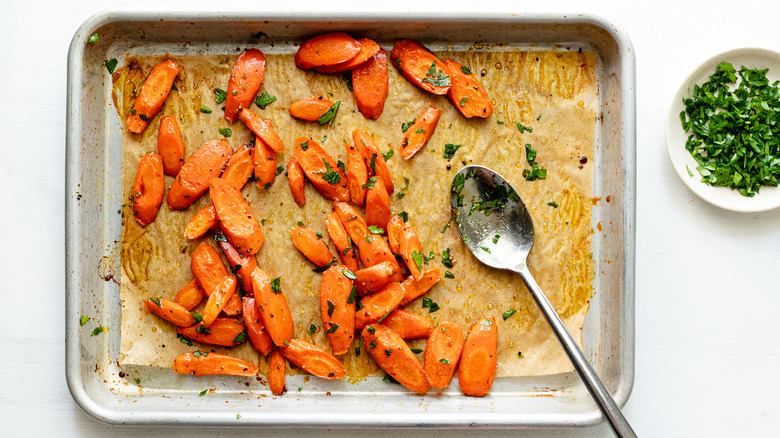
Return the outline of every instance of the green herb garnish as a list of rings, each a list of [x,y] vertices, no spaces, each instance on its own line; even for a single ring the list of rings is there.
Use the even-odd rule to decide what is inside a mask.
[[[444,266],[448,268],[453,268],[453,261],[450,255],[450,248],[445,249],[447,250],[442,251],[442,257],[441,261]]]
[[[384,160],[386,161],[390,159],[394,154],[394,150],[391,149],[384,153],[382,153],[382,155]]]
[[[443,364],[450,364],[450,361],[448,359],[444,358],[440,358],[439,361]]]
[[[349,90],[353,92],[353,88],[352,77],[351,72],[347,72],[342,75],[342,79],[346,84]]]
[[[98,335],[104,331],[104,328],[101,326],[99,325],[92,331],[90,336],[96,336]]]
[[[415,354],[419,354],[423,352],[423,350],[418,348],[410,348],[411,351]]]
[[[82,315],[80,318],[80,326],[84,326],[90,319],[91,318],[85,315]]]
[[[336,259],[334,258],[332,258],[330,262],[325,265],[321,267],[317,267],[312,269],[313,272],[317,273],[321,273],[325,271],[332,266]]]
[[[308,334],[313,335],[317,330],[319,328],[318,325],[314,324],[310,324],[310,326],[307,331]]]
[[[461,146],[462,145],[458,145],[447,143],[446,143],[444,148],[443,157],[448,160],[449,160],[453,157],[455,153]]]
[[[554,208],[558,208],[559,205],[554,201],[550,201],[546,203],[548,204],[546,205],[549,205],[553,207]]]
[[[413,251],[412,254],[412,258],[415,264],[418,268],[418,270],[422,270],[422,255],[420,251]]]
[[[327,111],[318,118],[318,123],[321,125],[329,123],[332,124],[336,115],[340,105],[340,101],[336,101]]]
[[[245,331],[243,331],[237,335],[232,342],[234,344],[238,344],[244,342],[247,336],[247,332]]]
[[[406,132],[416,121],[416,119],[414,119],[408,122],[404,122],[401,124],[402,132]]]
[[[512,315],[516,313],[516,310],[510,308],[502,314],[503,319],[505,320],[512,316]]]
[[[204,390],[199,393],[199,396],[204,396],[210,391],[207,389]]]
[[[160,298],[152,297],[150,297],[150,300],[155,303],[158,307],[162,307],[161,303]]]
[[[440,308],[438,304],[429,298],[428,297],[424,297],[422,301],[422,308],[429,308],[429,313],[433,313],[439,310]]]
[[[521,134],[525,132],[525,131],[529,132],[533,132],[532,128],[524,126],[519,122],[517,122],[516,126]]]
[[[91,35],[90,35],[87,41],[87,43],[92,43],[100,41],[100,37],[98,33],[97,32]]]
[[[271,290],[275,293],[281,293],[281,277],[277,277],[271,280]]]
[[[218,105],[219,104],[224,102],[227,96],[227,95],[226,91],[218,88],[214,89],[215,95],[215,101]]]
[[[452,272],[448,271],[445,271],[444,276],[446,278],[454,279],[455,277],[455,276]]]
[[[226,138],[232,136],[232,130],[229,128],[219,128],[219,131],[221,135]]]
[[[212,112],[212,110],[204,105],[201,105],[200,108],[200,112],[208,114],[211,114]]]
[[[268,94],[267,92],[263,91],[261,94],[255,97],[254,102],[259,108],[264,109],[268,105],[276,101],[277,97]]]
[[[323,158],[323,161],[326,167],[326,173],[322,175],[322,179],[331,184],[336,184],[341,180],[341,176],[337,171],[332,170],[328,162]]]
[[[184,337],[180,334],[177,334],[177,339],[181,342],[189,346],[193,346],[193,342],[188,339]]]
[[[370,177],[367,182],[367,188],[369,189],[373,189],[377,180],[377,177],[373,176],[375,177]]]
[[[105,65],[109,73],[113,73],[118,63],[117,59],[116,58],[112,58],[111,60],[106,61]]]
[[[464,107],[467,102],[469,99],[469,97],[465,97],[461,99],[459,103],[461,107]]]
[[[373,233],[371,234],[376,234],[380,235],[384,234],[384,229],[380,228],[375,225],[372,225],[368,227],[369,232]]]
[[[460,68],[462,72],[468,75],[471,75],[471,70],[466,66],[461,66]]]
[[[332,316],[333,312],[335,308],[335,304],[329,299],[327,299],[327,312],[328,316]]]

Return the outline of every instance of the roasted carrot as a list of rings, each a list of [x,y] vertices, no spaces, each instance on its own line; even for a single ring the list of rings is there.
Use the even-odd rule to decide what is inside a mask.
[[[411,224],[407,221],[403,226],[399,238],[399,248],[400,254],[412,275],[417,280],[421,280],[423,273],[423,254],[420,242]]]
[[[321,234],[305,226],[297,226],[291,230],[291,235],[293,243],[306,258],[319,267],[323,267],[332,264],[335,258],[330,251]]]
[[[250,342],[257,351],[264,355],[268,354],[272,351],[274,343],[262,322],[261,317],[257,308],[255,298],[246,296],[242,300],[243,316]]]
[[[294,153],[297,160],[306,176],[320,193],[327,198],[332,200],[345,201],[349,201],[349,192],[347,188],[347,180],[346,176],[335,160],[317,143],[313,140],[303,137],[298,137],[295,141]]]
[[[400,150],[400,155],[407,160],[424,147],[435,131],[441,112],[438,108],[430,106],[421,115],[417,117],[415,122],[404,134]]]
[[[225,103],[225,118],[232,122],[236,121],[237,113],[243,109],[248,108],[258,92],[264,79],[265,57],[261,51],[256,49],[248,49],[239,56],[232,70],[230,75]]]
[[[363,205],[365,200],[368,178],[368,172],[361,153],[357,147],[346,142],[343,142],[347,152],[347,163],[346,167],[347,171],[347,184],[351,202],[356,205]]]
[[[357,294],[364,295],[380,290],[386,285],[403,273],[398,272],[398,265],[386,261],[354,272],[356,276],[355,283]]]
[[[293,155],[288,162],[287,169],[287,175],[292,195],[296,203],[299,207],[303,207],[306,203],[304,183],[305,185],[304,173],[296,158]]]
[[[240,335],[245,331],[245,326],[242,321],[230,318],[220,317],[215,319],[213,323],[207,327],[202,324],[203,323],[187,327],[178,327],[177,332],[185,338],[201,343],[213,345],[227,346],[230,347],[239,344],[244,341],[245,336]]]
[[[192,240],[201,237],[206,234],[209,230],[218,228],[219,224],[215,209],[213,204],[209,204],[209,205],[196,212],[188,222],[185,227],[184,232],[184,237],[189,240]]]
[[[215,207],[220,227],[231,244],[243,255],[252,255],[258,252],[264,243],[264,235],[247,202],[240,192],[227,182],[219,178],[214,178],[210,183],[210,196]]]
[[[359,111],[368,119],[376,119],[382,114],[385,101],[388,93],[389,84],[389,78],[385,51],[379,48],[378,52],[361,65],[352,70],[352,79],[353,91]]]
[[[178,124],[175,118],[171,116],[163,116],[160,121],[157,141],[158,153],[163,157],[163,166],[165,175],[176,176],[184,163],[184,152],[182,135]]]
[[[233,275],[227,275],[221,280],[218,288],[214,289],[208,298],[207,302],[203,310],[203,318],[202,322],[204,326],[210,326],[214,321],[225,306],[235,293],[237,285],[237,281]]]
[[[399,283],[391,282],[379,291],[364,297],[361,301],[362,306],[360,310],[356,310],[355,329],[359,330],[368,325],[381,321],[397,308],[403,297],[403,290]]]
[[[352,135],[355,145],[361,153],[369,176],[377,176],[383,181],[388,192],[388,194],[392,194],[394,190],[394,186],[391,175],[388,168],[383,155],[376,145],[371,135],[366,130],[354,130]]]
[[[374,226],[384,230],[386,229],[391,216],[390,207],[390,198],[382,180],[375,176],[369,179],[367,184],[366,205],[366,222],[368,226]]]
[[[370,233],[365,222],[358,212],[351,206],[345,202],[334,202],[332,211],[336,212],[341,222],[354,245],[357,245],[359,258],[365,267],[369,267],[385,261],[389,261],[400,269],[385,240],[380,236]]]
[[[400,254],[400,237],[401,233],[404,223],[403,219],[398,215],[394,215],[388,222],[386,230],[390,249],[394,254]]]
[[[378,44],[374,41],[367,38],[357,40],[360,47],[360,52],[352,58],[344,62],[330,66],[324,66],[316,67],[316,70],[321,73],[335,73],[347,71],[355,68],[363,64],[375,55],[379,51],[381,50]]]
[[[391,54],[391,58],[396,66],[400,71],[402,75],[412,83],[429,92],[439,95],[446,94],[450,87],[450,72],[446,65],[433,54],[420,44],[416,42],[408,40],[400,40],[395,42]]]
[[[226,181],[232,186],[239,190],[241,190],[255,170],[253,158],[254,142],[250,141],[242,145],[230,158],[220,178]]]
[[[143,157],[139,163],[132,193],[133,210],[136,221],[144,227],[154,221],[164,196],[165,186],[163,170],[163,160],[160,155],[154,152],[149,152]]]
[[[330,213],[326,218],[326,226],[330,237],[339,254],[340,259],[345,266],[353,272],[359,270],[359,264],[354,245],[352,244],[348,235],[336,213]]]
[[[231,243],[225,240],[221,240],[220,244],[233,271],[240,281],[244,291],[248,296],[253,296],[253,292],[251,278],[251,274],[257,265],[256,260],[254,256],[242,256],[239,252]]]
[[[280,281],[272,281],[264,271],[258,267],[253,272],[251,276],[255,295],[256,305],[259,311],[263,324],[275,345],[279,346],[283,345],[291,340],[294,334],[294,326],[286,297],[281,291]]]
[[[166,60],[154,67],[147,78],[140,87],[140,91],[131,111],[128,115],[126,124],[129,131],[135,133],[141,133],[147,126],[150,120],[159,112],[169,93],[176,77],[180,70],[179,64],[172,60]]]
[[[195,319],[186,308],[181,305],[169,300],[160,298],[151,298],[143,301],[145,309],[149,312],[156,314],[157,316],[178,326],[190,326],[196,323]]]
[[[291,339],[287,344],[280,346],[279,350],[288,361],[297,367],[313,375],[327,379],[340,379],[346,377],[346,371],[343,365],[332,355],[313,344],[299,339]]]
[[[290,105],[289,110],[290,115],[295,118],[308,121],[316,121],[334,104],[331,100],[320,97],[311,97],[309,98],[301,99],[294,102]]]
[[[280,153],[284,152],[284,145],[281,139],[274,129],[271,120],[262,118],[250,110],[245,108],[239,111],[239,117],[253,133],[267,145],[271,147],[275,152]]]
[[[433,325],[427,318],[399,308],[390,313],[381,323],[394,330],[404,339],[412,339],[427,338],[433,329]]]
[[[183,354],[175,358],[173,368],[176,373],[187,374],[198,376],[207,375],[229,375],[245,377],[250,377],[255,376],[258,372],[258,368],[254,365],[248,362],[227,355],[211,352],[205,352],[198,351]]]
[[[470,328],[463,347],[458,377],[461,391],[466,395],[479,397],[485,395],[490,389],[495,377],[497,357],[497,343],[498,333],[494,318],[490,317],[482,317]]]
[[[400,305],[405,305],[413,301],[426,293],[438,282],[443,278],[443,274],[440,269],[434,268],[423,272],[422,278],[418,280],[411,276],[404,280],[401,285],[404,290],[404,297]]]
[[[196,307],[202,301],[205,296],[203,291],[198,284],[197,280],[193,279],[178,291],[174,301],[189,311]]]
[[[277,168],[276,152],[258,137],[255,145],[253,158],[255,181],[257,185],[260,189],[269,190],[275,180]]]
[[[346,276],[352,274],[345,266],[335,264],[326,270],[323,274],[319,292],[320,292],[321,314],[323,322],[323,327],[329,340],[333,354],[338,355],[345,354],[349,349],[353,341],[355,326],[355,299],[354,286],[352,280]]]
[[[279,351],[280,350],[272,350],[269,362],[268,385],[273,395],[282,395],[285,391],[286,363],[285,359]]]
[[[457,62],[450,59],[444,59],[444,63],[450,71],[451,86],[447,94],[457,110],[467,118],[477,117],[484,118],[491,116],[493,112],[493,108],[489,98],[486,92],[473,74],[468,68]]]
[[[223,279],[228,273],[216,249],[203,241],[192,254],[191,267],[193,275],[205,294],[209,296],[219,287]],[[222,309],[224,313],[231,316],[240,313],[241,309],[241,304],[236,293],[228,301],[224,308]]]
[[[426,393],[431,387],[424,370],[417,358],[399,334],[382,324],[373,324],[364,328],[362,332],[363,344],[367,351],[378,365],[400,383],[406,387],[420,394]]]
[[[464,344],[462,329],[458,325],[448,322],[443,322],[431,331],[426,346],[424,360],[424,369],[429,380],[433,387],[440,389],[446,388],[449,384],[456,370],[457,370]]]
[[[170,188],[167,197],[168,206],[174,210],[181,210],[188,207],[209,188],[209,180],[220,176],[233,151],[228,140],[224,139],[212,140],[205,143],[186,160]]]
[[[295,62],[298,67],[308,69],[315,67],[331,66],[339,64],[352,59],[360,53],[360,46],[358,42],[346,34],[341,32],[337,32],[318,36],[308,40],[301,45],[295,56]]]

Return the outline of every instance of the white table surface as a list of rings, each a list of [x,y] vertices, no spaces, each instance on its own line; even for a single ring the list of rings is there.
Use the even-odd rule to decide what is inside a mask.
[[[347,2],[292,1],[246,3],[247,10],[420,10],[480,11],[589,12],[610,17],[624,28],[634,43],[637,63],[638,181],[636,290],[636,384],[624,412],[640,436],[660,437],[777,436],[780,423],[779,380],[780,339],[780,210],[756,215],[725,212],[701,201],[681,183],[671,167],[665,150],[664,123],[671,99],[684,77],[705,59],[730,48],[754,46],[780,50],[779,2],[657,1],[640,4],[618,0],[542,2],[530,7],[528,2],[452,1],[445,2],[395,1],[372,8],[370,0],[354,7]],[[67,390],[64,374],[64,168],[66,65],[67,47],[76,29],[90,14],[111,6],[109,1],[83,0],[36,2],[4,0],[0,9],[0,97],[0,129],[4,158],[0,159],[0,240],[5,248],[0,254],[0,294],[3,304],[0,340],[0,436],[120,436],[303,436],[396,436],[401,431],[227,430],[120,428],[98,423],[79,410]],[[482,436],[586,437],[611,436],[604,424],[595,427],[564,430],[463,432],[441,431],[402,431],[409,436],[473,435]],[[209,9],[216,2],[192,1],[180,4],[191,10]],[[112,4],[155,9],[160,1],[138,1]],[[229,2],[230,8],[241,9],[239,2]]]

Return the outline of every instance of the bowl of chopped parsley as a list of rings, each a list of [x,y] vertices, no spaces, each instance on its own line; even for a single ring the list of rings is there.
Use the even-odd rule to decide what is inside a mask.
[[[688,77],[675,96],[667,121],[666,138],[668,151],[675,170],[690,189],[707,202],[731,211],[754,212],[770,210],[780,206],[780,93],[780,53],[764,49],[742,48],[723,53],[706,61]]]

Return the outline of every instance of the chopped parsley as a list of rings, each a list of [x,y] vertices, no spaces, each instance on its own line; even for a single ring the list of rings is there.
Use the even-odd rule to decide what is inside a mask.
[[[80,318],[80,326],[84,326],[91,318],[85,315],[82,315]]]
[[[454,279],[455,277],[455,276],[452,272],[448,271],[445,271],[444,276],[446,278]]]
[[[492,240],[494,244],[498,244],[497,243],[501,236],[498,234],[494,235],[494,236]]]
[[[398,381],[389,374],[386,374],[384,378],[383,379],[384,382],[395,384],[400,384]]]
[[[203,352],[199,350],[193,352],[193,356],[196,357],[204,357],[208,356],[209,353],[207,352]]]
[[[207,389],[204,390],[199,393],[199,396],[204,396],[210,391]]]
[[[450,255],[450,248],[445,249],[447,250],[442,251],[442,257],[441,261],[444,266],[448,268],[453,268],[453,261]]]
[[[479,248],[483,249],[482,250],[490,254],[491,252],[491,250],[487,247],[483,246]]]
[[[323,161],[326,167],[326,173],[322,175],[322,179],[331,184],[335,184],[341,181],[341,175],[336,171],[332,170],[328,162],[323,158]]]
[[[313,335],[317,330],[319,327],[318,325],[314,324],[310,324],[310,326],[307,331],[307,332],[309,335]]]
[[[385,349],[385,355],[387,356],[391,356],[393,350],[391,349]]]
[[[469,215],[470,216],[474,214],[474,212],[482,212],[485,216],[489,216],[493,210],[504,208],[508,200],[516,202],[520,202],[520,197],[511,187],[508,189],[502,185],[498,185],[493,188],[486,191],[484,195],[485,201],[476,201],[472,203]]]
[[[410,348],[410,349],[414,354],[418,354],[423,352],[423,350],[418,348]]]
[[[377,343],[375,340],[372,340],[370,344],[369,343],[369,348],[373,349],[374,348],[376,347]]]
[[[271,290],[275,293],[277,294],[282,292],[281,289],[281,277],[277,277],[271,280]]]
[[[152,297],[148,298],[153,302],[159,307],[162,307],[161,303],[160,298]]]
[[[327,299],[327,312],[328,316],[332,316],[333,312],[335,308],[335,304],[329,299]]]
[[[463,73],[467,75],[471,75],[471,70],[466,66],[461,66],[460,69]]]
[[[202,315],[196,314],[192,312],[189,313],[195,318],[196,323],[201,323],[203,318]]]
[[[225,235],[221,233],[216,233],[215,235],[214,233],[213,239],[218,242],[226,242],[228,241]]]
[[[308,145],[308,140],[306,140],[301,143],[301,148],[304,152],[305,151],[307,150],[309,146]]]
[[[329,109],[318,118],[318,124],[322,125],[330,123],[332,125],[340,105],[340,101],[336,101]]]
[[[403,211],[397,214],[402,219],[404,223],[408,222],[409,216],[407,212],[405,211]]]
[[[444,74],[444,73],[440,68],[437,72],[436,63],[434,60],[427,72],[426,77],[422,79],[422,82],[428,83],[435,87],[449,87],[451,83],[449,76]]]
[[[439,310],[440,308],[438,304],[429,298],[428,297],[424,297],[422,301],[422,308],[427,308],[429,309],[429,313],[433,313]]]
[[[367,182],[367,188],[369,189],[373,189],[376,183],[377,179],[377,177],[373,176],[374,177],[370,177]]]
[[[488,327],[493,325],[493,322],[485,318],[484,318],[480,320],[480,324],[484,326]]]
[[[448,160],[449,160],[453,157],[456,152],[463,145],[458,145],[454,144],[446,143],[444,148],[443,157]]]
[[[211,334],[211,332],[210,328],[206,327],[201,324],[196,328],[196,332],[202,334],[207,335]]]
[[[519,122],[517,122],[516,126],[521,134],[525,132],[525,131],[529,132],[533,132],[532,128],[523,125]]]
[[[226,91],[218,88],[214,89],[215,95],[215,101],[218,105],[219,104],[224,102],[227,96],[227,95]]]
[[[443,364],[450,364],[450,361],[448,359],[444,358],[440,358],[439,361],[440,362]]]
[[[384,153],[382,153],[382,155],[384,160],[386,161],[390,159],[394,154],[394,150],[391,149]]]
[[[375,333],[375,327],[373,326],[368,326],[366,330],[370,333],[373,334]]]
[[[105,65],[109,73],[113,73],[119,61],[115,58],[111,58],[113,59],[106,61]]]
[[[469,97],[465,97],[461,99],[459,103],[460,105],[460,107],[464,107],[469,99]]]
[[[511,308],[510,308],[502,314],[503,319],[505,320],[512,316],[512,315],[516,313],[516,310]]]
[[[558,208],[559,205],[553,200],[554,201],[551,201],[547,202],[547,205],[552,206],[554,208]]]
[[[416,133],[420,133],[424,134],[427,132],[421,127],[419,128],[414,132]]]
[[[229,128],[219,128],[219,131],[221,135],[226,138],[232,136],[232,130]]]
[[[372,234],[376,234],[380,235],[384,234],[384,229],[380,228],[375,225],[370,225],[369,227],[368,225],[368,229]]]
[[[284,170],[284,166],[278,166],[276,170],[276,175],[280,175]]]
[[[415,264],[420,272],[422,269],[422,263],[423,263],[422,259],[422,255],[420,251],[413,251],[412,254],[412,258]]]
[[[212,110],[204,105],[201,105],[200,108],[200,112],[208,114],[211,114],[212,112]]]
[[[336,259],[334,258],[332,258],[330,262],[325,265],[321,267],[317,267],[312,269],[314,273],[321,273],[325,271],[332,266]]]
[[[268,105],[276,101],[278,97],[270,95],[264,90],[261,94],[255,97],[254,102],[259,108],[264,109]]]
[[[401,125],[402,132],[406,132],[416,121],[416,119],[414,119],[408,122],[403,122]]]
[[[100,41],[100,37],[98,33],[96,32],[88,37],[87,43],[92,43]]]
[[[99,325],[92,331],[90,336],[96,336],[105,331],[103,327]]]
[[[188,339],[182,336],[181,334],[177,334],[177,337],[180,342],[185,344],[189,346],[193,346],[193,342]]]
[[[245,331],[243,331],[237,335],[232,342],[233,344],[237,344],[241,343],[245,341],[247,337],[247,332]]]
[[[350,91],[353,91],[353,87],[352,78],[351,72],[346,72],[342,75],[342,79],[346,84],[347,86]]]
[[[355,302],[356,296],[356,287],[357,286],[353,285],[349,296],[346,302],[349,304],[351,304]]]

